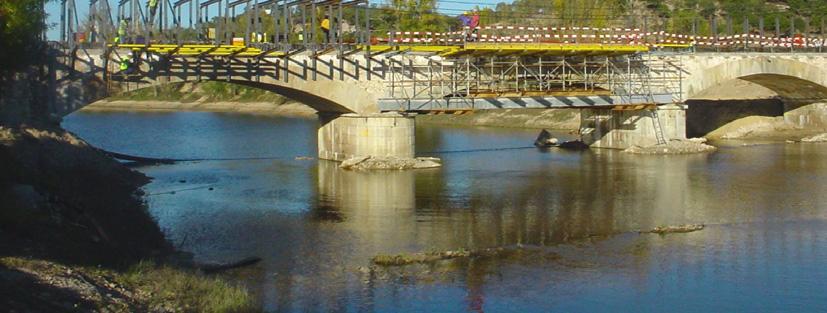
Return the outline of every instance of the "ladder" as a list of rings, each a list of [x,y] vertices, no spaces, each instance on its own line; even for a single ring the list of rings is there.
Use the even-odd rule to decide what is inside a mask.
[[[662,145],[666,144],[666,140],[663,132],[657,111],[657,108],[655,108],[651,110],[650,111],[652,115],[653,124],[658,145]]]

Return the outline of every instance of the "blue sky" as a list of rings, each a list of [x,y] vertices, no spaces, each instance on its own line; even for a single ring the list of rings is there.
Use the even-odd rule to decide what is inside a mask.
[[[464,11],[472,9],[476,6],[485,7],[492,7],[501,2],[511,3],[514,0],[450,0],[438,1],[438,9],[442,12],[448,14],[458,14]],[[47,35],[50,40],[54,40],[58,39],[60,29],[59,25],[60,13],[60,0],[56,0],[49,3],[46,9],[49,16],[48,23],[54,26],[48,31]],[[89,0],[75,0],[81,18],[85,17],[88,11]],[[113,9],[117,7],[117,0],[108,0]],[[373,0],[371,3],[379,2],[384,4],[385,0]],[[188,14],[184,13],[183,21],[187,21]],[[145,6],[147,0],[140,0],[142,6]]]

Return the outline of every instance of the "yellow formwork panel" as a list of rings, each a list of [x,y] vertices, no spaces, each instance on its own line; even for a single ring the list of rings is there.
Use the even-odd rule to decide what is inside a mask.
[[[469,54],[480,55],[567,55],[577,54],[582,55],[609,55],[630,54],[649,51],[649,47],[645,45],[579,43],[467,43],[463,45],[373,45],[369,46],[359,45],[357,49],[366,50],[370,47],[372,53],[379,53],[395,51],[401,51],[433,53],[445,56],[453,56]],[[230,55],[243,56],[261,56],[264,52],[260,49],[251,47],[227,45],[191,44],[180,45],[170,44],[118,44],[120,45],[109,45],[116,48],[129,49],[136,51],[146,50],[155,53],[171,54],[175,56],[191,56],[203,54],[217,56],[226,56]],[[686,48],[692,45],[674,44],[662,44],[658,47],[667,47]],[[274,57],[283,56],[285,52],[277,51],[268,53],[264,56]]]
[[[128,49],[135,51],[140,51],[144,50],[161,54],[168,54],[172,53],[173,56],[195,56],[203,54],[214,56],[227,56],[232,55],[245,57],[260,56],[264,53],[261,49],[241,46],[223,45],[218,46],[206,44],[187,44],[183,45],[169,44],[151,44],[147,45],[141,44],[120,44],[116,45],[108,45],[113,48]],[[273,57],[283,56],[286,53],[279,51],[275,51],[264,54],[264,56]]]

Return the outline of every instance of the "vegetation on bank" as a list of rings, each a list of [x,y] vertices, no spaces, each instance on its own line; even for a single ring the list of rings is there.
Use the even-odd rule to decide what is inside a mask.
[[[0,275],[6,277],[5,282],[0,288],[4,295],[10,295],[11,299],[4,299],[3,307],[7,309],[26,311],[62,311],[69,310],[118,312],[258,312],[253,301],[244,288],[229,284],[219,279],[205,276],[192,272],[156,264],[152,262],[141,262],[125,271],[118,271],[106,268],[86,266],[67,266],[52,262],[18,257],[1,257],[0,262]],[[42,285],[52,286],[57,288],[46,288]]]
[[[153,86],[112,96],[108,99],[115,100],[146,101],[173,101],[185,103],[196,102],[265,102],[278,104],[282,104],[288,101],[288,99],[276,93],[258,88],[224,82],[214,81],[206,81],[195,83],[176,83]]]
[[[209,277],[175,268],[144,261],[132,267],[125,273],[117,276],[118,281],[147,293],[146,303],[152,307],[170,306],[196,312],[251,312],[258,311],[252,298],[245,289],[214,277]]]

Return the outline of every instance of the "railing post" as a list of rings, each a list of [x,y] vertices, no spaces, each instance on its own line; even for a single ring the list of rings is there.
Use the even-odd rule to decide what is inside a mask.
[[[313,51],[315,52],[317,44],[317,21],[316,23],[317,15],[317,10],[316,3],[312,1],[311,8],[311,19],[310,32],[312,39],[311,43]],[[307,32],[304,33],[307,34]]]
[[[776,16],[775,19],[775,33],[773,41],[773,45],[771,47],[771,52],[774,52],[775,48],[780,42],[781,31],[780,24],[780,17]]]
[[[367,80],[371,80],[372,73],[371,56],[372,34],[370,26],[370,0],[366,0],[365,19],[367,48],[365,49],[365,53],[367,73],[366,74]]]
[[[825,27],[824,16],[821,16],[820,21],[820,29],[819,33],[820,37],[819,44],[819,52],[822,52],[823,48],[825,44]]]
[[[336,26],[336,36],[337,42],[339,46],[339,53],[341,57],[343,46],[342,48],[343,43],[343,39],[344,31],[341,26],[342,26],[343,16],[343,9],[341,1],[338,4],[338,16]]]
[[[714,42],[716,52],[720,52],[719,37],[718,31],[717,18],[714,16],[710,18],[712,18],[711,25],[713,37],[713,44]]]
[[[223,22],[222,15],[223,17],[221,5],[222,4],[222,0],[218,0],[217,10],[218,14],[215,26],[214,36],[213,41],[214,41],[214,45],[219,45],[219,38],[223,36],[223,28],[222,26]],[[206,8],[204,12],[208,13],[209,8]]]
[[[760,16],[759,19],[759,47],[761,52],[763,52],[765,32],[765,25],[764,16]]]
[[[344,67],[343,44],[343,38],[344,32],[341,27],[343,18],[343,9],[341,0],[338,5],[338,17],[336,25],[336,30],[337,34],[336,36],[338,44],[338,52],[339,68],[340,80],[344,80],[344,71],[345,71]]]
[[[334,41],[333,40],[332,36],[335,36],[335,30],[331,29],[328,29],[328,34],[325,40],[326,45],[332,45]],[[329,20],[333,19],[333,13],[332,8],[333,10],[332,4],[328,4],[330,5],[327,5],[327,12],[329,27],[332,27],[330,26],[335,24]]]
[[[306,8],[308,7],[305,5],[301,5],[301,13],[302,29],[301,27],[302,35],[302,43],[304,47],[307,47],[308,41],[308,37],[310,34],[310,32],[308,32],[308,28],[306,14],[307,16]],[[315,28],[315,23],[314,22],[310,25],[311,33],[313,28],[314,30]],[[311,14],[315,17],[315,10],[312,10]],[[311,17],[311,19],[315,20],[315,19]]]
[[[285,51],[289,49],[289,40],[290,36],[289,35],[290,29],[288,28],[290,23],[289,22],[289,9],[287,1],[283,1],[283,11],[282,9],[284,17],[283,19],[284,41],[285,42],[284,47]],[[289,64],[285,58],[285,70]],[[286,74],[285,75],[285,79],[287,79]]]
[[[744,17],[743,26],[743,34],[745,37],[743,38],[744,44],[744,50],[745,52],[749,50],[750,30],[749,20],[748,17]]]
[[[279,21],[281,16],[278,12],[278,7],[279,7],[276,1],[274,1],[272,6],[271,13],[274,22],[273,26],[274,26],[273,38],[272,42],[273,42],[275,48],[279,48],[280,40],[279,36],[280,32],[280,25]]]
[[[790,45],[791,53],[794,53],[795,49],[795,34],[796,30],[795,25],[795,18],[794,16],[790,16]]]
[[[805,50],[809,50],[810,46],[810,39],[809,41],[810,33],[810,19],[807,17],[803,17],[805,23],[804,28],[804,32],[802,38],[802,42],[804,45]]]
[[[697,52],[697,28],[698,20],[696,16],[695,18],[693,18],[691,33],[691,38],[690,42],[692,45],[692,51],[693,53]]]

